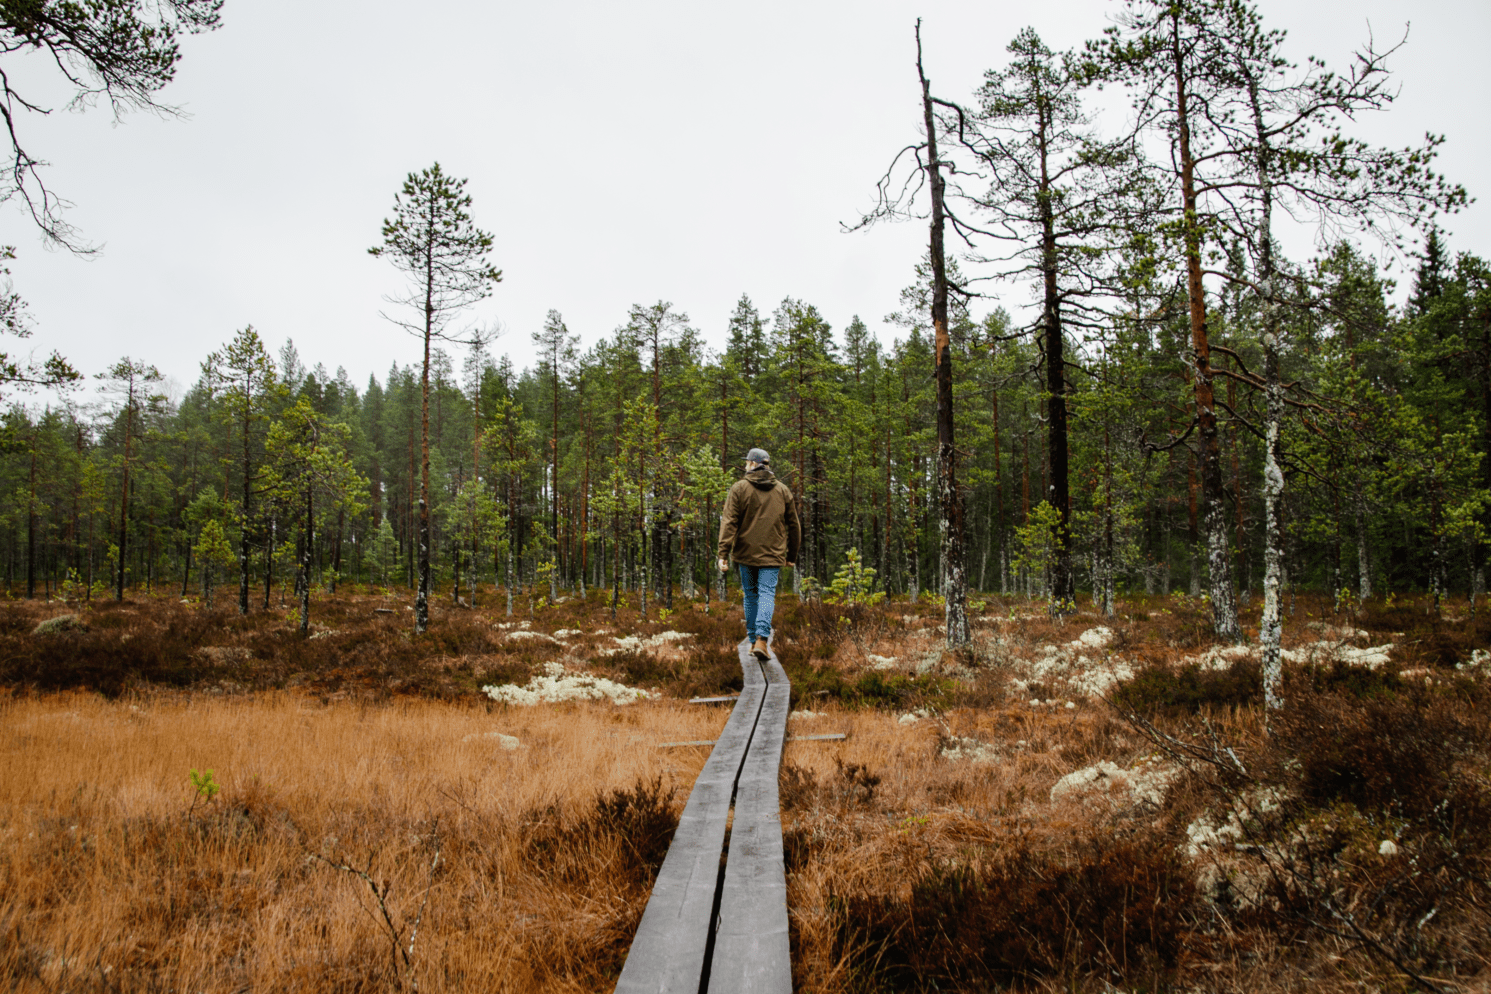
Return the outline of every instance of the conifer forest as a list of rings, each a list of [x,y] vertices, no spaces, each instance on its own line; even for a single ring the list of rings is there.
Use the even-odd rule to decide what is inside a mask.
[[[523,597],[605,586],[665,605],[711,585],[713,519],[746,447],[766,447],[797,497],[807,537],[792,589],[821,589],[853,548],[888,593],[941,596],[948,572],[938,528],[946,516],[962,534],[957,565],[971,589],[1069,601],[1080,588],[1111,607],[1119,590],[1174,591],[1212,599],[1219,633],[1233,635],[1237,604],[1262,595],[1274,556],[1277,589],[1328,591],[1337,601],[1419,591],[1474,600],[1483,592],[1491,502],[1491,297],[1486,260],[1439,234],[1468,194],[1433,170],[1438,135],[1414,149],[1374,148],[1350,136],[1351,116],[1390,105],[1394,88],[1382,53],[1365,49],[1349,67],[1298,66],[1249,5],[1138,3],[1082,51],[1054,53],[1026,29],[975,94],[926,94],[929,130],[887,172],[874,221],[936,208],[934,247],[908,277],[890,342],[872,335],[857,315],[835,328],[808,298],[756,303],[745,290],[731,315],[691,315],[668,301],[636,303],[605,340],[583,350],[556,308],[539,329],[458,333],[460,310],[501,286],[464,184],[435,167],[409,176],[377,249],[410,277],[404,313],[425,343],[364,383],[302,361],[292,341],[275,347],[251,327],[227,330],[180,396],[162,396],[147,347],[82,380],[59,355],[52,370],[7,369],[3,580],[12,595],[47,596],[70,585],[95,596],[178,588],[182,596],[235,587],[239,611],[268,606],[283,585],[416,587],[426,544],[429,595],[457,599],[490,582]],[[1291,260],[1278,249],[1275,228],[1284,214],[1314,226],[1318,252]],[[15,387],[37,375],[73,388],[57,403],[26,403]],[[1134,106],[1098,117],[1086,102],[1100,82],[1124,89]],[[1382,258],[1406,261],[1412,294],[1398,306]],[[14,288],[5,300],[10,329],[25,332],[25,303]],[[420,271],[426,249],[450,263],[445,277]],[[938,405],[950,410],[952,447],[941,450]],[[1017,321],[1002,296],[1040,301]],[[704,345],[708,324],[726,326],[724,349]],[[951,371],[950,396],[939,402],[940,368]]]
[[[977,93],[929,97],[936,159],[925,141],[897,161],[882,188],[936,179],[947,243],[909,270],[892,341],[874,337],[857,315],[835,327],[807,298],[758,303],[745,291],[730,315],[691,315],[670,301],[637,302],[604,340],[582,350],[558,308],[536,329],[457,333],[461,306],[502,287],[483,251],[479,209],[438,166],[409,176],[397,210],[434,203],[451,229],[386,228],[383,252],[411,276],[405,318],[425,341],[364,382],[301,360],[293,341],[275,345],[253,328],[223,329],[194,384],[166,397],[145,342],[101,371],[49,370],[63,396],[43,405],[17,389],[50,372],[8,366],[0,557],[11,596],[122,597],[134,590],[229,598],[245,613],[279,600],[283,587],[419,587],[420,548],[428,542],[429,597],[474,599],[490,583],[518,599],[603,587],[666,606],[711,587],[715,517],[747,447],[763,446],[797,497],[807,538],[792,590],[821,590],[853,549],[888,594],[941,596],[948,571],[938,530],[952,502],[963,537],[958,564],[970,589],[1040,599],[1094,596],[1108,613],[1122,591],[1176,592],[1213,601],[1219,633],[1234,633],[1236,605],[1265,595],[1272,556],[1279,593],[1322,590],[1340,603],[1421,591],[1474,601],[1484,592],[1491,484],[1491,291],[1486,260],[1439,232],[1467,194],[1432,170],[1438,136],[1412,150],[1375,149],[1350,138],[1347,113],[1388,103],[1391,83],[1375,52],[1340,72],[1295,69],[1245,6],[1171,23],[1154,4],[1132,3],[1130,18],[1081,52],[1053,53],[1026,30]],[[1093,115],[1082,100],[1096,78],[1126,87],[1142,114],[1128,131]],[[429,246],[470,270],[436,293],[427,323],[419,256]],[[950,366],[951,490],[939,488],[938,351]],[[1317,227],[1318,253],[1289,259],[1270,228],[1285,210]],[[1394,251],[1412,291],[1400,306],[1381,260]],[[925,207],[886,196],[866,224]],[[25,330],[25,304],[14,288],[6,299],[11,329]],[[999,300],[1033,297],[1040,303],[1017,321]],[[709,325],[725,327],[722,350],[704,344]]]
[[[535,268],[498,238],[504,216],[467,184],[484,166],[415,147],[351,253],[397,292],[354,303],[396,330],[402,350],[336,361],[311,328],[202,327],[192,380],[169,375],[159,342],[121,338],[115,355],[81,354],[34,312],[17,258],[35,238],[68,257],[95,253],[32,143],[48,126],[26,75],[0,75],[6,231],[0,301],[0,766],[0,975],[13,990],[623,991],[627,956],[691,789],[746,689],[741,575],[720,566],[721,510],[753,447],[791,490],[803,534],[797,562],[780,575],[770,659],[792,682],[781,698],[780,826],[794,989],[820,991],[1474,991],[1488,983],[1491,717],[1491,248],[1454,232],[1481,192],[1442,164],[1456,133],[1393,146],[1363,137],[1413,83],[1393,71],[1408,38],[1366,31],[1349,59],[1308,57],[1252,0],[1114,0],[1083,43],[1059,50],[1028,26],[993,45],[978,85],[955,91],[941,81],[935,39],[953,24],[908,18],[898,74],[918,113],[858,176],[844,243],[916,230],[893,314],[840,312],[804,294],[767,300],[747,269],[727,314],[691,307],[687,282],[611,314],[607,330],[571,327],[586,275],[532,327],[481,318]],[[167,100],[186,37],[234,31],[222,0],[0,3],[0,58],[41,57],[86,114],[176,116]]]

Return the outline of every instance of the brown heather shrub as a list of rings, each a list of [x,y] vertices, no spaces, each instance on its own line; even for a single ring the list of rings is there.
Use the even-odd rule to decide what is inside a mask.
[[[1434,822],[1463,839],[1453,839],[1459,844],[1491,849],[1491,787],[1485,776],[1491,760],[1491,715],[1443,695],[1414,700],[1403,697],[1360,700],[1333,694],[1301,694],[1290,702],[1277,722],[1277,777],[1297,791],[1302,800],[1317,807],[1344,801],[1363,811],[1413,823]]]
[[[1194,713],[1205,708],[1233,708],[1253,705],[1262,695],[1261,668],[1257,662],[1243,659],[1225,670],[1204,669],[1193,662],[1177,670],[1165,665],[1150,664],[1141,669],[1134,677],[1118,686],[1112,693],[1113,702],[1121,708],[1147,714],[1177,715]]]
[[[842,948],[854,950],[864,989],[908,991],[971,989],[1092,973],[1121,981],[1136,977],[1150,983],[1173,974],[1194,931],[1195,891],[1192,872],[1176,851],[1173,838],[1090,836],[1075,845],[1063,856],[1013,846],[993,857],[926,868],[910,882],[909,896],[836,894]]]

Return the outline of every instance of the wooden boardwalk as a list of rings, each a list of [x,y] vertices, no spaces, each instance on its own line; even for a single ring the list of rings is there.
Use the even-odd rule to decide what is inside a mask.
[[[738,645],[745,686],[693,789],[639,925],[615,991],[621,994],[790,994],[792,988],[785,879],[778,795],[778,775],[790,705],[790,684],[774,653],[762,664],[750,653],[748,640]]]

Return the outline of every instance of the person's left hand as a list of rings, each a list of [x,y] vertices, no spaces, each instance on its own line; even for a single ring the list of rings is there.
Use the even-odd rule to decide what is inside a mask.
[[[728,560],[720,557],[718,564],[720,572],[724,573],[728,572],[729,566]]]

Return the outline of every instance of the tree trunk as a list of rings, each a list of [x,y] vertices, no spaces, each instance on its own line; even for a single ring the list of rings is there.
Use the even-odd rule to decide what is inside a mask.
[[[1255,83],[1250,89],[1258,147],[1258,169],[1261,199],[1261,214],[1258,253],[1259,284],[1263,294],[1265,409],[1265,430],[1263,495],[1264,499],[1264,602],[1260,627],[1261,656],[1266,713],[1283,707],[1281,643],[1282,634],[1281,591],[1284,580],[1284,545],[1282,503],[1285,483],[1280,460],[1280,434],[1284,411],[1284,392],[1280,373],[1278,315],[1271,236],[1272,186],[1268,150]]]
[[[240,537],[240,573],[239,612],[242,617],[249,613],[250,510],[251,490],[251,459],[250,436],[252,396],[252,379],[246,375],[244,381],[244,415],[241,433],[243,449],[242,472],[242,500],[240,511],[242,519]],[[269,606],[268,582],[266,580],[265,609]]]
[[[337,530],[334,539],[334,547],[332,571],[331,592],[336,592],[342,566],[342,539],[344,527],[344,521],[345,509],[338,509]]]
[[[273,515],[267,527],[263,577],[264,581],[263,610],[268,610],[271,605],[271,601],[274,567],[274,552],[276,547],[277,533],[277,515]]]
[[[1367,528],[1367,522],[1364,505],[1365,501],[1358,495],[1355,519],[1358,549],[1359,583],[1359,603],[1364,606],[1373,595]]]
[[[1184,218],[1183,231],[1191,337],[1194,354],[1193,383],[1196,407],[1203,505],[1203,527],[1205,538],[1214,629],[1218,638],[1235,641],[1241,639],[1231,582],[1220,446],[1212,379],[1201,257],[1201,233],[1197,216],[1197,198],[1189,121],[1189,96],[1179,31],[1180,13],[1176,9],[1171,15],[1174,28],[1172,42],[1177,100],[1177,126]]]
[[[308,638],[310,633],[310,623],[309,619],[311,575],[314,539],[313,494],[309,479],[306,479],[305,520],[303,531],[303,548],[299,570],[299,606],[300,612],[299,631],[302,638]]]
[[[34,599],[35,593],[36,524],[35,502],[36,490],[36,471],[38,432],[33,430],[31,442],[28,501],[27,528],[27,599]]]
[[[962,647],[970,643],[967,603],[963,496],[957,484],[957,453],[955,448],[951,345],[947,312],[947,281],[944,251],[944,183],[938,154],[936,124],[929,84],[923,69],[918,22],[918,73],[921,85],[928,151],[927,169],[929,174],[932,204],[930,243],[933,271],[932,319],[934,328],[934,364],[937,396],[939,529],[947,646]]]
[[[1037,147],[1041,175],[1037,195],[1042,231],[1041,267],[1043,282],[1043,345],[1048,397],[1048,461],[1050,465],[1050,484],[1046,497],[1057,512],[1050,612],[1057,616],[1075,611],[1075,586],[1071,557],[1068,428],[1068,416],[1064,370],[1064,341],[1057,276],[1056,235],[1052,208],[1047,149],[1049,105],[1043,94],[1038,103]]]
[[[429,373],[434,310],[433,299],[433,262],[427,261],[424,345],[421,382],[420,490],[418,504],[418,537],[419,571],[415,610],[415,634],[426,632],[429,624],[430,564],[430,512]]]
[[[116,579],[116,601],[122,601],[124,596],[127,554],[128,518],[131,458],[133,403],[134,388],[131,382],[126,399],[123,468],[121,486],[121,500],[118,551],[118,569]],[[243,600],[243,609],[242,613],[246,613],[246,595]],[[245,551],[244,567],[246,579],[247,560]]]

